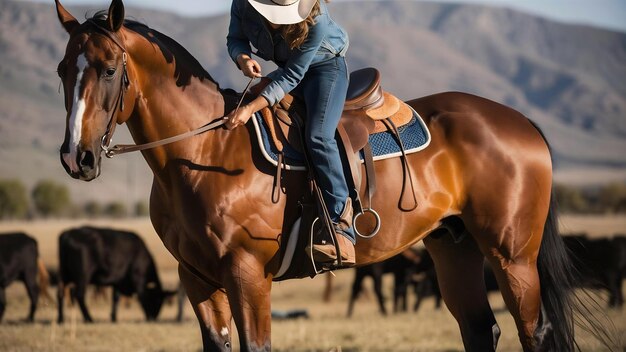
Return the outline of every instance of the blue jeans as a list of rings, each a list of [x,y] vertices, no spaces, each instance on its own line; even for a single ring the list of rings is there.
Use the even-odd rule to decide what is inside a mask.
[[[344,208],[349,192],[335,135],[345,102],[349,81],[346,62],[344,57],[337,57],[310,66],[302,81],[291,93],[305,101],[307,115],[305,125],[305,141],[315,169],[317,180],[332,220],[337,223]],[[352,227],[347,234],[351,241],[356,241]]]

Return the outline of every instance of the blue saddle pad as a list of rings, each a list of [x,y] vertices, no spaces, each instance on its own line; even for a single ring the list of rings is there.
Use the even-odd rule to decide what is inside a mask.
[[[420,115],[411,108],[413,116],[409,123],[403,126],[398,128],[399,134],[404,146],[406,154],[414,153],[424,149],[429,145],[431,138],[430,134]],[[369,142],[372,148],[374,160],[379,160],[401,156],[401,149],[393,135],[387,131],[383,131],[369,136]],[[252,118],[260,148],[263,155],[267,160],[276,166],[278,163],[278,155],[279,151],[273,142],[267,126],[263,118],[260,113],[256,113]],[[285,168],[289,170],[305,170],[304,156],[289,145],[284,145]],[[361,151],[361,160],[364,159]]]

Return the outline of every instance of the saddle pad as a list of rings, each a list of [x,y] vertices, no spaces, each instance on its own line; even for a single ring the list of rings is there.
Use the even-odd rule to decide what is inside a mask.
[[[430,144],[431,136],[424,122],[421,117],[415,110],[411,108],[413,116],[410,122],[404,126],[398,128],[399,134],[402,140],[406,154],[414,153],[424,149]],[[402,155],[401,150],[394,136],[388,130],[370,135],[369,139],[375,161],[380,160],[397,157]],[[271,137],[266,124],[260,113],[255,113],[252,119],[261,152],[266,159],[276,167],[278,164],[278,150],[274,144]],[[290,145],[284,145],[285,165],[282,167],[287,170],[301,171],[306,170],[303,154],[295,150]],[[362,151],[361,154],[361,161],[363,161]]]

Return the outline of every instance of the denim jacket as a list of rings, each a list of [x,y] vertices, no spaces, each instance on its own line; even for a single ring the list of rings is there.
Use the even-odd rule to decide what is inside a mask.
[[[231,16],[227,44],[229,54],[235,63],[237,58],[240,54],[252,54],[250,43],[257,49],[256,55],[265,60],[272,61],[278,65],[279,69],[267,75],[273,80],[260,94],[273,106],[301,82],[310,66],[337,56],[345,56],[349,42],[347,33],[330,18],[325,0],[319,0],[321,13],[315,19],[315,25],[310,27],[308,37],[299,48],[290,49],[282,36],[271,30],[265,19],[245,0],[233,0],[231,8]]]

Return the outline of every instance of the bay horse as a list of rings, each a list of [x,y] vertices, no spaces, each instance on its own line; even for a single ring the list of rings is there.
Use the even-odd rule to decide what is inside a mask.
[[[552,164],[549,146],[538,128],[519,112],[495,102],[472,95],[448,92],[406,102],[423,117],[433,138],[429,148],[407,157],[419,206],[411,211],[400,211],[397,201],[401,194],[402,163],[395,159],[377,161],[375,167],[379,182],[375,199],[382,222],[378,236],[356,242],[357,266],[379,262],[400,253],[422,239],[434,259],[445,304],[458,322],[466,351],[495,351],[500,331],[488,302],[483,279],[483,258],[487,258],[492,265],[508,309],[515,320],[522,350],[575,350],[572,304],[568,294],[568,259],[557,233],[552,197]],[[275,171],[253,146],[255,136],[250,123],[231,132],[222,127],[182,141],[141,152],[154,175],[150,199],[150,220],[163,243],[179,263],[179,274],[200,323],[204,350],[231,351],[232,319],[236,323],[241,351],[271,350],[271,284],[281,264],[280,245],[283,229],[288,232],[298,216],[298,201],[307,189],[306,172],[284,172],[282,184],[287,194],[275,204],[270,200]],[[67,114],[65,138],[60,150],[61,163],[71,177],[90,182],[100,174],[103,140],[109,139],[116,124],[126,123],[136,144],[157,141],[195,128],[227,114],[237,104],[189,53],[174,40],[142,24],[126,19],[122,0],[113,0],[109,9],[81,23],[56,0],[57,16],[70,37],[58,71],[63,82]],[[449,221],[463,222],[464,239],[458,243],[444,233]]]

